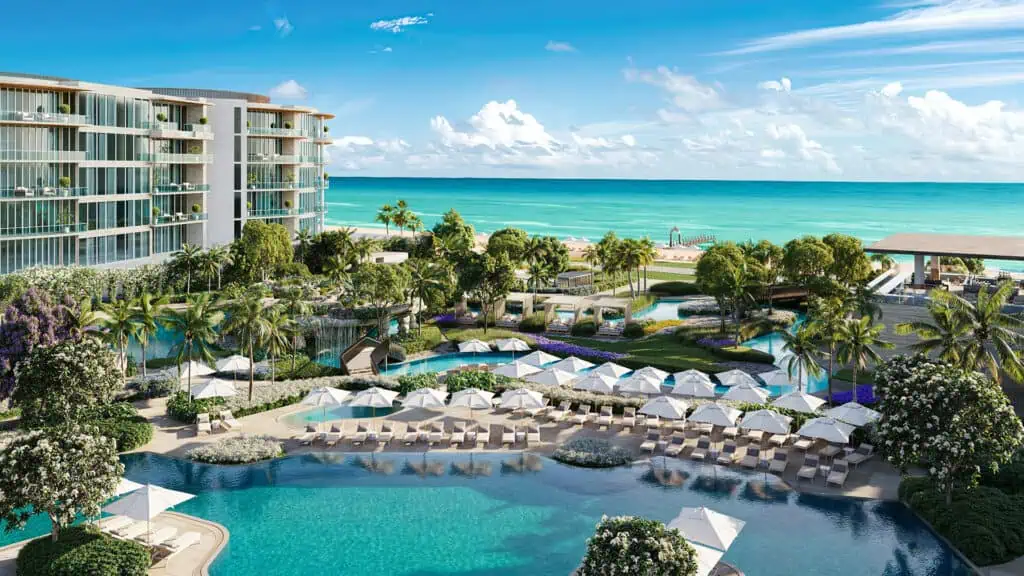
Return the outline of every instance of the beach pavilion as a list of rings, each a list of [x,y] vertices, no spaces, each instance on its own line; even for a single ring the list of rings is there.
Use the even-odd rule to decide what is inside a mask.
[[[1024,261],[1024,237],[1002,236],[978,236],[924,233],[901,233],[888,236],[865,248],[868,253],[903,255],[912,255],[914,259],[913,286],[924,286],[927,280],[934,282],[939,280],[940,257],[959,257],[1017,261]],[[925,260],[931,256],[931,269],[926,277]]]
[[[499,301],[495,307],[498,311],[507,312],[507,303],[515,303],[520,305],[522,310],[522,317],[524,318],[533,314],[534,310],[534,295],[530,293],[518,292],[511,292],[503,299]]]

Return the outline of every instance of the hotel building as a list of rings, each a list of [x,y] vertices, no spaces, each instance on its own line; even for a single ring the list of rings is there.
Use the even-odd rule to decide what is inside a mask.
[[[161,261],[187,243],[208,247],[228,243],[239,237],[246,220],[257,219],[284,225],[292,236],[304,228],[318,233],[324,229],[325,147],[330,142],[325,121],[334,117],[311,108],[274,104],[266,96],[228,91],[169,88],[128,88],[34,75],[0,73],[0,274],[42,265],[130,266]]]

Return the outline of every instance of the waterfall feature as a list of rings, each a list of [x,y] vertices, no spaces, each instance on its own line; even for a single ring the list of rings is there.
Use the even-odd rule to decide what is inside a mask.
[[[341,353],[360,337],[360,322],[355,319],[341,320],[329,317],[317,316],[304,319],[303,324],[309,326],[314,339],[317,361],[323,364],[338,367]]]

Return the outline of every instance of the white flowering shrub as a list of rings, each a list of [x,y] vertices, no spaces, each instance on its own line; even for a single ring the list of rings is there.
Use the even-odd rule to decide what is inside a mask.
[[[624,516],[620,517],[603,517],[594,534],[587,542],[587,552],[576,574],[580,576],[607,576],[618,575],[641,576],[694,576],[698,569],[696,551],[684,538],[679,530],[667,527],[659,521],[635,517]]]
[[[192,449],[187,454],[188,458],[200,462],[214,464],[240,464],[251,463],[280,457],[284,455],[283,447],[279,441],[269,436],[261,435],[244,435],[227,438]]]
[[[1024,441],[1024,428],[1000,386],[982,373],[963,370],[941,361],[919,356],[896,356],[875,372],[876,391],[882,397],[878,409],[883,414],[876,430],[882,451],[890,462],[902,470],[920,464],[925,466],[936,487],[947,494],[948,502],[954,488],[970,488],[975,486],[983,470],[994,470],[1011,460],[1015,451]]]
[[[86,516],[99,516],[101,504],[112,495],[125,469],[119,460],[114,440],[100,436],[97,428],[81,426],[64,426],[18,434],[7,442],[0,451],[0,515],[9,530],[20,530],[34,513],[45,513],[51,519],[53,540],[57,540],[61,528],[70,525],[79,514]]]
[[[625,465],[632,461],[632,457],[628,450],[615,446],[605,439],[595,438],[575,438],[564,443],[553,452],[552,457],[561,462],[576,466],[592,468],[606,468]]]
[[[59,300],[66,296],[70,297],[77,302],[85,298],[101,298],[105,295],[120,294],[128,298],[133,298],[144,292],[161,293],[168,285],[167,267],[158,265],[147,265],[138,267],[121,269],[98,269],[75,266],[53,267],[35,267],[4,275],[0,283],[10,286],[32,286],[46,291]]]

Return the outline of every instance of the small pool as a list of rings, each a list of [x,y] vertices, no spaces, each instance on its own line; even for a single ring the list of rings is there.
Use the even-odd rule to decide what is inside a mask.
[[[386,416],[396,410],[396,408],[380,408],[374,409],[367,407],[355,407],[341,405],[327,410],[316,408],[288,415],[282,418],[282,421],[291,427],[301,428],[307,425],[343,419],[354,419]]]
[[[518,353],[492,352],[490,353],[459,353],[438,355],[402,363],[391,364],[381,369],[382,374],[393,376],[412,375],[425,373],[446,371],[468,365],[479,364],[498,365],[512,362],[516,358],[520,358],[527,353]]]
[[[742,345],[777,356],[781,354],[784,348],[784,342],[780,332],[775,332],[744,341]],[[823,369],[821,375],[816,377],[812,376],[808,378],[805,392],[814,393],[822,391],[827,389],[828,383],[825,371],[827,367],[827,362]],[[789,330],[791,332],[795,330],[805,321],[805,316],[799,313],[797,320]],[[774,387],[787,391],[792,391],[793,387]]]

